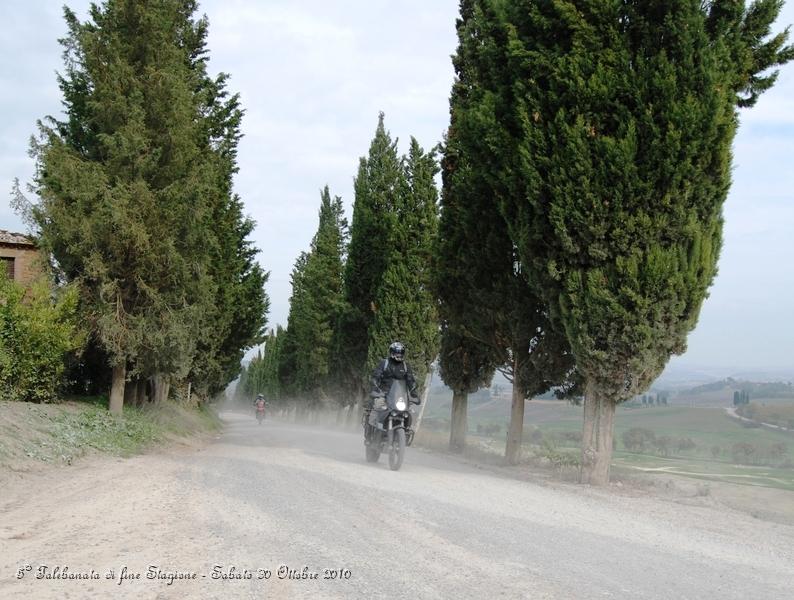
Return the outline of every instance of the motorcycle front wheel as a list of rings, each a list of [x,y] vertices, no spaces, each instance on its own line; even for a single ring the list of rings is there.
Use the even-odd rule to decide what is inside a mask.
[[[389,450],[389,463],[390,469],[394,471],[399,470],[403,462],[405,452],[406,442],[405,430],[401,428],[395,430],[392,443]]]

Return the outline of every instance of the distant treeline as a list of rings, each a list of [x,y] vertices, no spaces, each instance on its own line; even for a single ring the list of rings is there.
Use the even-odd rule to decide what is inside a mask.
[[[739,380],[732,378],[727,378],[722,380],[694,387],[681,394],[686,395],[697,395],[715,392],[726,391],[731,392],[735,391],[748,393],[753,398],[785,398],[790,397],[794,398],[794,385],[790,382],[755,382]]]

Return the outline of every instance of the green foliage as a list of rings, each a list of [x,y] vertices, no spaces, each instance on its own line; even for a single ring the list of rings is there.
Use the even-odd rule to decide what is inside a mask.
[[[485,6],[463,1],[458,26],[459,47],[453,60],[457,76],[450,101],[451,123],[444,149],[442,206],[435,278],[444,326],[442,369],[448,376],[465,375],[469,372],[486,374],[494,367],[505,368],[525,399],[541,393],[559,384],[571,389],[575,383],[573,359],[564,337],[554,328],[538,293],[528,283],[524,267],[510,234],[509,223],[499,211],[497,199],[502,189],[496,185],[488,164],[492,159],[483,160],[482,154],[491,154],[501,129],[486,114],[491,108],[491,95],[485,84],[483,64],[492,51],[486,33],[496,25],[496,16]],[[471,367],[445,364],[449,358],[472,361]],[[464,344],[460,351],[451,350],[454,343]]]
[[[375,299],[389,261],[395,223],[395,210],[399,195],[406,187],[404,170],[397,152],[397,144],[385,129],[382,112],[367,156],[361,158],[354,184],[355,195],[347,259],[344,272],[344,287],[345,309],[339,320],[334,353],[336,362],[334,370],[339,377],[346,395],[352,399],[364,393],[369,376],[368,367],[369,331],[375,317]]]
[[[48,282],[43,279],[36,282],[27,290],[20,285],[8,279],[5,272],[0,272],[0,393],[4,399],[41,402],[52,401],[58,388],[61,384],[67,356],[79,350],[83,345],[85,336],[79,325],[77,313],[77,289],[73,286],[67,286],[59,289],[53,294]]]
[[[399,339],[406,345],[410,362],[421,385],[438,350],[438,333],[436,303],[431,284],[430,261],[433,240],[437,230],[437,191],[434,181],[438,168],[434,150],[426,153],[412,137],[408,157],[398,157],[397,145],[385,128],[382,112],[367,157],[361,158],[355,184],[355,198],[347,259],[344,270],[344,301],[337,322],[333,345],[333,373],[340,384],[342,404],[352,402],[366,392],[370,374],[378,361],[384,357],[391,342]]]
[[[639,427],[633,427],[622,434],[622,441],[625,448],[630,451],[635,452],[645,452],[655,445],[656,439],[654,432],[648,429]]]
[[[730,183],[731,145],[738,121],[735,107],[749,105],[775,81],[764,70],[792,59],[792,48],[784,47],[785,33],[766,41],[782,2],[759,1],[745,11],[741,2],[640,2],[571,4],[559,2],[531,3],[519,0],[495,2],[472,2],[490,24],[479,29],[477,79],[484,88],[472,102],[484,134],[470,158],[483,166],[533,287],[542,294],[551,316],[570,343],[579,370],[598,393],[620,402],[646,389],[662,370],[671,354],[682,353],[714,275],[721,242],[722,208]]]
[[[242,371],[240,377],[237,388],[237,396],[242,398],[249,403],[258,394],[263,394],[269,401],[278,400],[281,396],[281,386],[279,378],[279,369],[281,350],[284,339],[284,330],[279,326],[276,331],[271,330],[265,340],[263,348]]]
[[[425,376],[438,353],[438,318],[430,271],[432,249],[438,226],[437,190],[434,181],[438,168],[434,150],[426,154],[413,137],[409,152],[404,162],[403,184],[393,201],[391,244],[379,250],[387,257],[387,265],[377,289],[374,302],[374,317],[369,332],[367,369],[370,373],[386,355],[391,342],[398,340],[406,345],[407,357],[420,387],[424,385]]]
[[[749,404],[750,396],[749,392],[746,390],[734,390],[733,402],[734,406],[740,406]]]
[[[1,406],[5,424],[13,426],[14,436],[0,436],[7,442],[0,453],[0,463],[9,456],[17,459],[26,457],[48,462],[65,462],[70,465],[72,460],[89,452],[97,452],[118,456],[131,456],[161,442],[173,442],[175,436],[190,436],[217,431],[222,424],[210,408],[183,408],[173,403],[150,405],[145,408],[125,407],[123,418],[113,416],[106,410],[107,398],[97,397],[46,405],[9,406]]]
[[[543,439],[539,448],[535,450],[535,455],[548,461],[560,473],[567,468],[571,468],[578,469],[581,465],[581,454],[558,448],[551,440]]]
[[[439,369],[440,375],[445,384],[458,391],[469,394],[489,385],[495,371],[487,346],[461,334],[446,321],[442,323],[441,341],[439,355]]]
[[[327,185],[321,193],[318,229],[312,241],[310,251],[301,255],[296,262],[292,277],[292,292],[287,330],[284,334],[284,345],[279,357],[279,375],[282,388],[288,394],[302,397],[312,403],[338,385],[337,378],[331,374],[335,327],[338,323],[344,307],[343,284],[343,259],[347,234],[347,223],[344,217],[341,197],[331,198]]]
[[[197,388],[211,394],[236,375],[243,349],[261,340],[268,304],[263,288],[267,276],[255,262],[256,249],[246,240],[254,224],[242,215],[242,203],[231,191],[242,112],[238,97],[226,91],[227,75],[207,76],[206,19],[195,19],[196,2],[111,0],[91,8],[89,21],[81,23],[72,11],[65,9],[68,33],[64,40],[64,73],[58,77],[67,116],[62,122],[52,118],[40,125],[41,136],[32,148],[38,165],[34,189],[41,201],[31,209],[43,248],[51,253],[64,279],[75,282],[80,291],[80,312],[111,365],[128,364],[136,376],[162,375],[193,379]]]

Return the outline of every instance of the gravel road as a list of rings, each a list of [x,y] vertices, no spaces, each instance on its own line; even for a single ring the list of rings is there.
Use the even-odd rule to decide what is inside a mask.
[[[736,512],[571,485],[522,482],[503,473],[411,447],[401,472],[391,472],[385,464],[366,464],[360,435],[269,421],[259,427],[252,415],[225,413],[226,431],[203,449],[183,449],[125,459],[92,459],[70,467],[10,478],[0,493],[0,598],[409,598],[418,600],[460,598],[595,599],[794,599],[794,528],[761,521]],[[96,575],[99,579],[67,579],[60,567],[70,575]]]

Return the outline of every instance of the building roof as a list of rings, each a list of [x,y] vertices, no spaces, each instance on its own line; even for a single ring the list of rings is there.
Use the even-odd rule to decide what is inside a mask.
[[[0,244],[22,245],[27,246],[35,246],[34,241],[29,237],[23,234],[8,231],[0,229]]]

